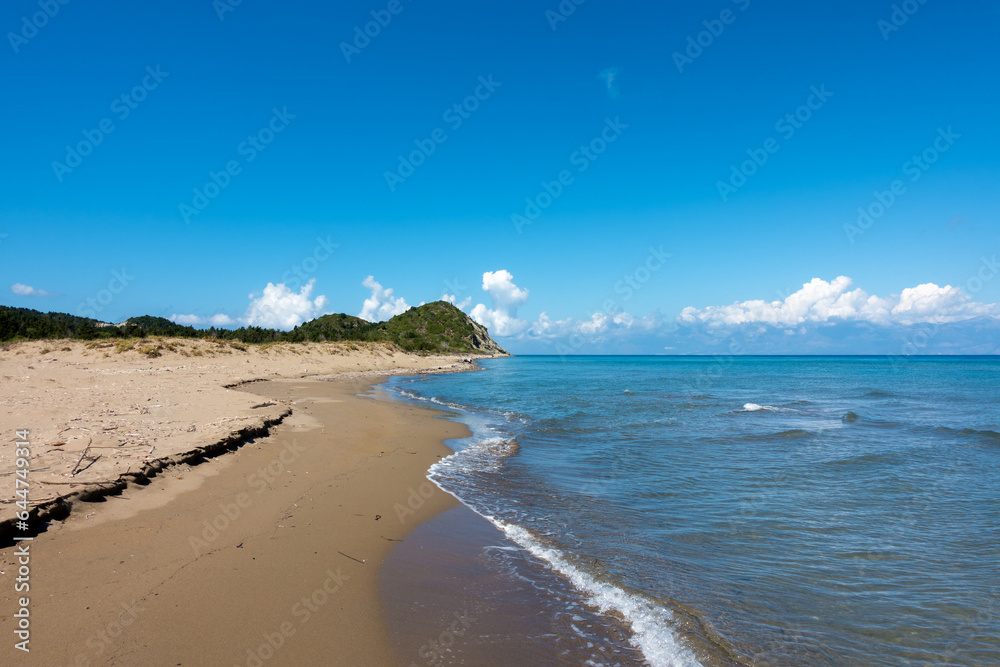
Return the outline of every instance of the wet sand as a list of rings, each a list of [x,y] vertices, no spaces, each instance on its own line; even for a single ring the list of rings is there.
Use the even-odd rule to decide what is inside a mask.
[[[70,516],[30,542],[30,593],[15,593],[16,558],[13,547],[0,552],[1,664],[92,665],[293,665],[316,664],[395,665],[378,594],[378,566],[394,546],[415,526],[458,503],[425,480],[426,469],[449,451],[442,440],[466,436],[465,426],[439,419],[428,409],[356,396],[369,391],[370,378],[327,380],[302,379],[259,382],[244,388],[259,397],[292,402],[293,413],[268,437],[255,439],[233,452],[194,466],[180,465],[154,477],[146,488],[133,485],[98,502],[79,502]],[[31,632],[30,655],[14,649],[17,596],[30,595]]]
[[[580,664],[579,660],[561,654],[546,609],[535,603],[537,595],[526,582],[510,575],[504,563],[498,560],[499,550],[517,549],[491,524],[463,505],[443,513],[416,528],[388,557],[380,573],[380,587],[390,639],[400,665],[564,665]]]
[[[584,604],[569,583],[509,540],[492,524],[465,506],[457,506],[423,523],[389,554],[380,572],[379,580],[389,637],[400,664],[406,667],[444,665],[561,665],[606,664],[626,666],[647,664],[642,654],[630,645],[628,628],[613,617],[600,615]]]

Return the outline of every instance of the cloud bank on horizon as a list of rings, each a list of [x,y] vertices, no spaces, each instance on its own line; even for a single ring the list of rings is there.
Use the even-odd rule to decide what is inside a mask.
[[[693,353],[880,354],[955,353],[986,354],[1000,353],[1000,336],[990,334],[993,329],[1000,335],[1000,304],[976,302],[962,287],[924,283],[881,298],[860,288],[851,289],[853,281],[844,275],[828,281],[816,277],[780,301],[750,300],[727,305],[684,308],[675,318],[665,318],[658,310],[639,317],[624,311],[595,312],[586,318],[553,320],[544,310],[533,324],[517,318],[517,308],[527,302],[529,290],[517,288],[509,271],[485,272],[482,288],[494,298],[491,310],[479,303],[468,314],[511,348],[523,343],[526,352],[570,354],[630,351],[634,353]],[[984,260],[983,271],[966,285],[973,293],[997,273],[996,263]]]
[[[871,295],[844,275],[829,281],[816,277],[782,300],[748,300],[727,305],[687,306],[673,318],[656,311],[639,316],[623,311],[595,312],[584,318],[553,319],[543,310],[533,322],[519,317],[517,311],[529,301],[530,291],[517,285],[511,272],[503,269],[483,273],[481,289],[490,297],[490,305],[447,293],[440,298],[458,307],[507,345],[526,353],[580,354],[620,349],[634,353],[708,353],[731,350],[738,339],[741,353],[892,353],[897,348],[916,352],[1000,353],[997,337],[983,334],[983,328],[1000,330],[1000,304],[979,302],[961,287],[923,283],[886,296]],[[283,283],[269,283],[260,294],[250,294],[250,303],[243,315],[175,315],[169,319],[183,325],[244,326],[289,329],[328,312],[329,301],[325,295],[313,296],[315,278],[295,293]],[[405,299],[369,275],[360,283],[370,291],[358,316],[372,322],[384,321],[411,308]],[[976,326],[976,336],[953,336],[955,332],[965,331]],[[927,339],[922,345],[914,345],[907,336]],[[974,293],[977,283],[972,281],[965,287]]]
[[[844,275],[828,282],[816,277],[782,301],[751,300],[726,306],[711,306],[701,309],[690,307],[683,309],[678,320],[686,324],[701,322],[713,326],[736,325],[758,323],[784,327],[841,320],[865,321],[874,324],[895,324],[942,323],[962,321],[978,317],[1000,317],[1000,305],[976,303],[959,288],[948,285],[941,287],[931,282],[904,289],[900,294],[882,298],[868,294],[860,288],[848,291],[853,281]]]

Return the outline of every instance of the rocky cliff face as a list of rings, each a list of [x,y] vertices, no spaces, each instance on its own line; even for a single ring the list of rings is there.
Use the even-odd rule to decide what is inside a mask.
[[[508,352],[498,345],[490,336],[487,329],[481,325],[468,318],[469,322],[473,328],[474,332],[468,341],[469,345],[479,353],[495,356],[510,356]]]

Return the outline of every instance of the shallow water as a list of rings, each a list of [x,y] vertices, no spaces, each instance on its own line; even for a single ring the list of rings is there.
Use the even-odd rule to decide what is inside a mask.
[[[1000,358],[826,358],[520,357],[485,361],[485,372],[392,379],[386,388],[399,396],[449,407],[475,434],[431,470],[429,477],[497,526],[519,554],[487,566],[505,568],[556,598],[570,621],[579,605],[623,625],[626,637],[597,623],[562,642],[578,662],[605,663],[594,647],[622,652],[621,642],[653,665],[728,663],[794,665],[1000,664],[1000,389]],[[571,624],[553,626],[556,635],[578,633]]]

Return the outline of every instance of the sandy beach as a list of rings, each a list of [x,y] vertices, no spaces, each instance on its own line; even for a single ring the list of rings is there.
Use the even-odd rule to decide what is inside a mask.
[[[396,664],[387,639],[377,588],[378,564],[412,528],[457,503],[424,478],[429,465],[450,452],[441,441],[466,434],[463,426],[436,419],[433,411],[363,396],[386,373],[470,369],[461,358],[411,355],[381,347],[345,344],[283,345],[266,348],[162,340],[159,357],[80,343],[23,343],[6,347],[0,355],[3,447],[0,473],[13,471],[15,430],[31,430],[31,496],[50,512],[69,514],[29,541],[0,549],[0,633],[9,639],[0,649],[4,664],[126,665]],[[30,654],[15,649],[19,597],[30,597]],[[29,591],[16,592],[19,560],[30,559]],[[14,475],[0,475],[0,499],[15,500]],[[14,503],[3,503],[3,519],[13,518]]]

